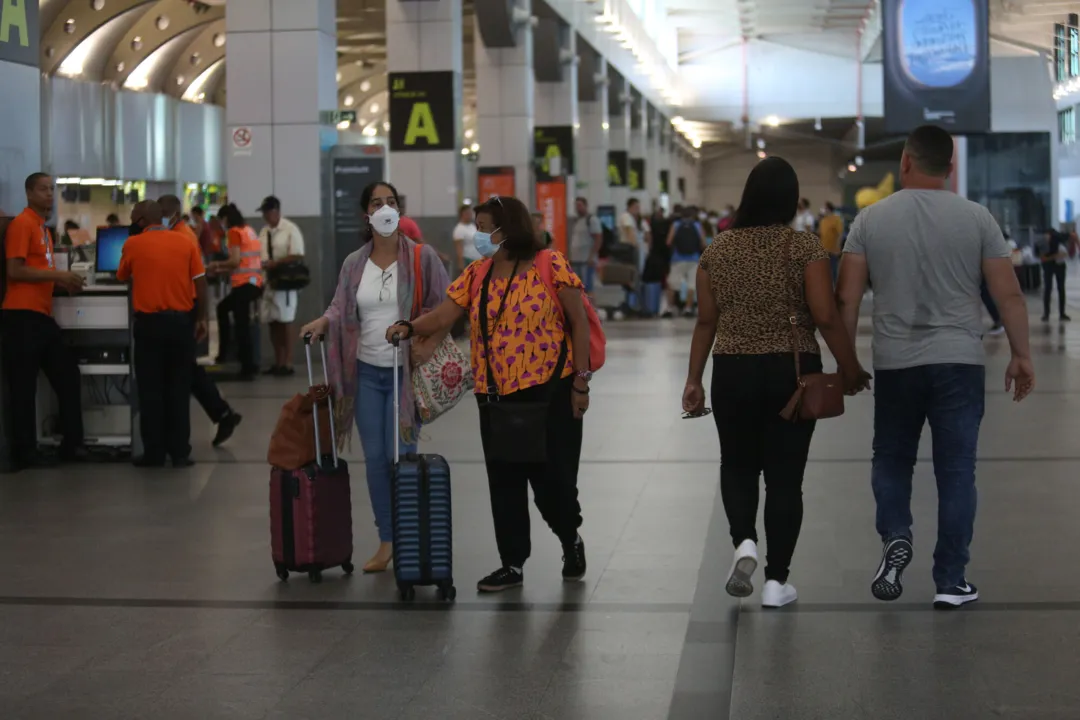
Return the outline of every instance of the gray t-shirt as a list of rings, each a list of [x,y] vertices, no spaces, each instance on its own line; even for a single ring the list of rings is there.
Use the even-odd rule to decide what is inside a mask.
[[[601,234],[602,230],[599,219],[594,215],[575,218],[570,246],[570,262],[575,263],[584,263],[590,260],[595,241],[593,236]]]
[[[865,255],[873,292],[873,356],[875,369],[898,369],[931,364],[952,363],[981,365],[985,363],[981,294],[983,259],[1010,257],[1010,250],[995,220],[986,208],[946,190],[903,190],[859,212],[849,232],[843,252]]]

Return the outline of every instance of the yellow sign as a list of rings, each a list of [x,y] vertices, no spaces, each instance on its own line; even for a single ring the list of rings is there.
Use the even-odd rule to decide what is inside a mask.
[[[389,89],[389,143],[391,151],[456,150],[458,146],[457,117],[455,110],[455,98],[460,90],[460,77],[452,72],[418,72],[414,73],[391,73],[388,79]]]
[[[0,0],[0,60],[35,66],[39,65],[38,52],[38,0]]]
[[[30,47],[30,36],[25,4],[27,0],[4,0],[0,10],[0,42],[7,43],[12,42],[11,35],[13,30],[19,34],[19,44],[24,47]]]
[[[414,146],[420,138],[426,139],[426,146],[435,146],[439,144],[439,136],[429,102],[418,102],[413,105],[404,140],[405,145]]]

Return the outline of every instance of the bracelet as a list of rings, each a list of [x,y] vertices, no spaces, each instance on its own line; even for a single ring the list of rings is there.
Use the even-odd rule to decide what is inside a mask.
[[[408,334],[402,339],[407,339],[411,338],[414,334],[414,328],[411,322],[407,320],[401,320],[394,324],[407,328]]]
[[[572,390],[576,393],[584,395],[589,395],[591,389],[587,388],[583,390],[577,387],[572,385]]]

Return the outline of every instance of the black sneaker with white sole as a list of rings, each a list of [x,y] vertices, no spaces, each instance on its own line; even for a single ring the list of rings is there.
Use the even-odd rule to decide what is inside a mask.
[[[902,537],[891,540],[885,544],[882,559],[877,572],[872,582],[871,590],[874,597],[882,601],[893,601],[899,598],[903,593],[902,580],[903,572],[910,563],[913,556],[913,549],[911,541]]]
[[[586,562],[585,547],[583,542],[579,537],[574,543],[563,546],[563,563],[562,576],[564,581],[569,582],[577,582],[584,578],[587,566]]]
[[[949,610],[958,608],[966,604],[976,601],[979,597],[977,588],[969,583],[965,581],[958,585],[945,589],[939,589],[935,595],[934,602],[934,609]]]
[[[504,567],[497,570],[481,580],[477,585],[478,591],[484,593],[494,593],[522,586],[523,582],[523,573],[513,568],[508,567]]]

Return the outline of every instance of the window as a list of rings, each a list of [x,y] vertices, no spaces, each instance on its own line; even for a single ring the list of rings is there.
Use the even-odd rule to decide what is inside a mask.
[[[1076,142],[1077,138],[1076,132],[1077,130],[1076,126],[1075,107],[1070,107],[1058,113],[1059,123],[1059,142],[1062,144],[1070,144]]]
[[[1068,75],[1067,70],[1067,35],[1065,25],[1059,23],[1054,25],[1054,49],[1055,71],[1055,81],[1060,83],[1066,79]]]
[[[1069,27],[1068,31],[1069,71],[1069,77],[1080,77],[1080,30],[1076,27]]]

